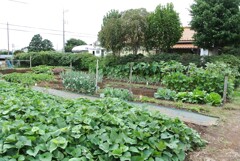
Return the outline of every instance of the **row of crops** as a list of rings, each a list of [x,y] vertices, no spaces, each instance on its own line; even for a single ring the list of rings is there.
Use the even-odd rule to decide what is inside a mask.
[[[185,152],[195,148],[204,146],[205,143],[196,132],[188,127],[177,119],[171,119],[156,112],[153,113],[139,107],[135,107],[117,99],[105,99],[94,101],[90,101],[85,99],[71,100],[65,100],[52,96],[34,91],[21,85],[0,81],[0,161],[49,161],[53,160],[70,161],[91,161],[121,160],[142,161],[146,160],[150,161],[185,160]]]
[[[179,93],[180,97],[169,98],[168,100],[179,100],[184,102],[197,103],[207,103],[210,101],[198,100],[196,99],[192,101],[188,99],[195,91],[199,91],[197,95],[210,95],[215,100],[209,102],[216,102],[211,104],[219,105],[221,102],[221,96],[223,95],[224,85],[225,76],[228,76],[228,87],[227,91],[228,97],[230,97],[235,87],[239,86],[239,70],[236,66],[231,66],[222,62],[211,63],[207,63],[205,67],[198,67],[194,64],[189,64],[187,67],[178,62],[174,61],[166,62],[163,61],[159,62],[145,63],[146,62],[138,63],[130,63],[123,65],[119,65],[112,67],[108,67],[104,70],[104,74],[109,78],[120,80],[128,81],[132,78],[131,82],[140,83],[144,83],[159,84],[164,87],[164,89],[160,88],[158,91],[159,95],[167,94],[165,96],[155,97],[163,99],[169,97],[167,91],[173,91],[169,94]]]

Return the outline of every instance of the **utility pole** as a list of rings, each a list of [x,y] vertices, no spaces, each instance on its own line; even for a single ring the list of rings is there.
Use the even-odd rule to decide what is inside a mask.
[[[8,48],[8,56],[10,54],[9,49],[9,25],[7,21],[7,36]]]
[[[65,12],[63,8],[63,49],[62,50],[64,54],[65,52],[65,25],[64,12]]]

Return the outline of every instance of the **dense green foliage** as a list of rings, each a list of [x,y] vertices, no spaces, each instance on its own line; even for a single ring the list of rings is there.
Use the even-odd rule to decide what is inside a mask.
[[[148,50],[151,49],[156,49],[156,51],[167,51],[174,45],[178,42],[182,35],[183,30],[178,13],[174,10],[174,7],[172,3],[170,3],[165,6],[160,5],[156,7],[155,11],[151,13],[148,17],[148,28],[146,34],[146,45]]]
[[[67,40],[67,42],[65,48],[65,52],[72,52],[73,47],[82,45],[86,45],[86,41],[85,43],[83,40],[71,38],[72,39]]]
[[[32,69],[33,73],[38,74],[42,73],[49,74],[51,74],[49,75],[53,74],[52,69],[55,67],[43,65],[39,65],[41,66],[36,66],[31,68],[31,71]]]
[[[54,50],[53,47],[53,45],[51,41],[47,39],[42,40],[42,38],[40,34],[36,34],[38,35],[34,35],[30,43],[29,42],[28,51],[31,52],[35,52],[46,51],[50,51]]]
[[[119,55],[120,52],[124,45],[123,41],[124,41],[123,31],[121,25],[121,21],[120,16],[121,18],[121,13],[118,12],[120,11],[115,10],[111,10],[105,15],[103,19],[103,23],[101,27],[101,29],[98,34],[98,38],[102,46],[106,48],[107,50],[111,50],[113,53],[113,55]]]
[[[51,51],[53,52],[38,52],[22,53],[15,56],[15,59],[20,60],[29,60],[31,55],[32,57],[32,66],[44,65],[53,66],[70,66],[71,62],[74,68],[80,70],[95,70],[96,63],[97,57],[94,56],[94,55],[87,53],[76,54],[70,53],[64,53],[55,52]],[[24,65],[24,62],[20,64],[22,65],[29,66],[29,62],[26,62]]]
[[[225,75],[229,75],[228,88],[228,95],[230,95],[234,89],[234,85],[238,84],[240,82],[238,81],[239,75],[238,68],[234,66],[231,66],[221,62],[211,63],[207,63],[205,68],[201,67],[197,67],[194,63],[187,66],[185,66],[178,62],[173,61],[167,62],[162,61],[158,62],[146,63],[142,62],[134,63],[132,67],[132,72],[133,76],[131,81],[141,83],[143,82],[148,83],[161,83],[167,87],[178,92],[192,91],[196,89],[203,90],[209,93],[215,92],[221,95],[223,94],[224,80]],[[104,74],[108,77],[113,79],[128,80],[129,82],[130,74],[131,63],[124,65],[120,65],[112,67],[105,67]]]
[[[144,43],[146,39],[145,37],[148,24],[147,20],[148,14],[149,14],[145,8],[141,8],[137,9],[131,9],[124,11],[121,18],[124,37],[124,46],[132,50],[133,54],[138,54],[138,51],[140,47],[145,45]]]
[[[209,93],[209,94],[205,91],[200,90],[196,89],[191,92],[176,92],[176,91],[165,88],[159,88],[157,92],[154,95],[155,98],[167,100],[182,101],[182,102],[193,103],[204,104],[206,103],[212,105],[217,106],[221,105],[222,101],[222,99],[220,95],[214,92]]]
[[[165,51],[175,44],[180,38],[183,30],[181,26],[179,16],[174,10],[173,4],[168,4],[165,6],[157,6],[156,10],[152,13],[147,12],[146,8],[131,9],[120,12],[116,10],[111,10],[105,15],[103,19],[103,23],[101,29],[98,34],[98,38],[102,46],[109,50],[113,51],[113,55],[119,55],[122,49],[126,50],[131,50],[133,54],[138,54],[138,50],[141,48],[149,50],[154,49]]]
[[[62,73],[61,76],[63,83],[64,87],[69,90],[76,91],[76,92],[88,94],[88,93],[93,94],[96,89],[95,80],[96,80],[95,76],[96,78],[95,74],[90,74],[83,72],[71,71],[67,71],[69,72]]]
[[[104,88],[103,93],[105,98],[106,97],[119,98],[123,100],[127,100],[128,101],[133,100],[133,94],[127,89],[116,88],[106,87],[108,88]]]
[[[92,101],[83,99],[75,100],[66,100],[44,94],[24,88],[18,85],[0,82],[0,161],[16,160],[21,161],[34,161],[38,160],[43,161],[59,160],[64,161],[105,161],[109,160],[114,161],[122,161],[129,160],[134,161],[175,160],[183,161],[185,158],[185,152],[199,146],[204,146],[205,143],[201,140],[199,135],[194,131],[177,119],[171,119],[156,112],[152,113],[147,110],[138,107],[134,107],[124,102],[117,99],[107,99]]]
[[[212,1],[206,0],[195,0],[195,3],[191,7],[192,22],[190,22],[192,30],[196,31],[194,38],[197,46],[208,49],[213,51],[213,53],[217,53],[219,49],[221,49],[226,46],[236,44],[239,48],[240,40],[240,10],[239,8],[240,4],[240,0],[210,0]]]
[[[34,85],[36,83],[43,81],[49,81],[54,80],[54,79],[53,75],[48,74],[44,73],[37,74],[35,73],[10,73],[12,74],[7,74],[3,76],[4,79],[9,82],[20,83],[26,86]]]

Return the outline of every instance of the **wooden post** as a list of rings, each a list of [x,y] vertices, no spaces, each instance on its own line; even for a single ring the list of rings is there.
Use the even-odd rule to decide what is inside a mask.
[[[131,62],[130,65],[130,73],[129,78],[130,86],[130,90],[132,93],[132,74],[133,70],[132,70],[134,63]]]
[[[32,56],[30,54],[30,68],[32,68]]]
[[[227,100],[227,95],[228,81],[228,77],[226,74],[224,81],[224,86],[223,99],[223,104],[225,104]]]
[[[72,60],[70,63],[70,68],[72,71]]]
[[[96,71],[96,83],[95,81],[96,92],[97,94],[98,86],[98,60],[97,58]]]

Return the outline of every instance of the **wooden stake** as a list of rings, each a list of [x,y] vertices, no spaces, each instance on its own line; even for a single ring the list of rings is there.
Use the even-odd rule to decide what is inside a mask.
[[[223,104],[225,104],[227,100],[227,95],[228,81],[228,76],[225,76],[224,82],[224,86],[223,99]]]
[[[98,86],[98,60],[97,58],[96,71],[96,85],[95,83],[96,88],[96,92],[97,94]]]
[[[30,68],[32,68],[32,56],[30,54]]]

